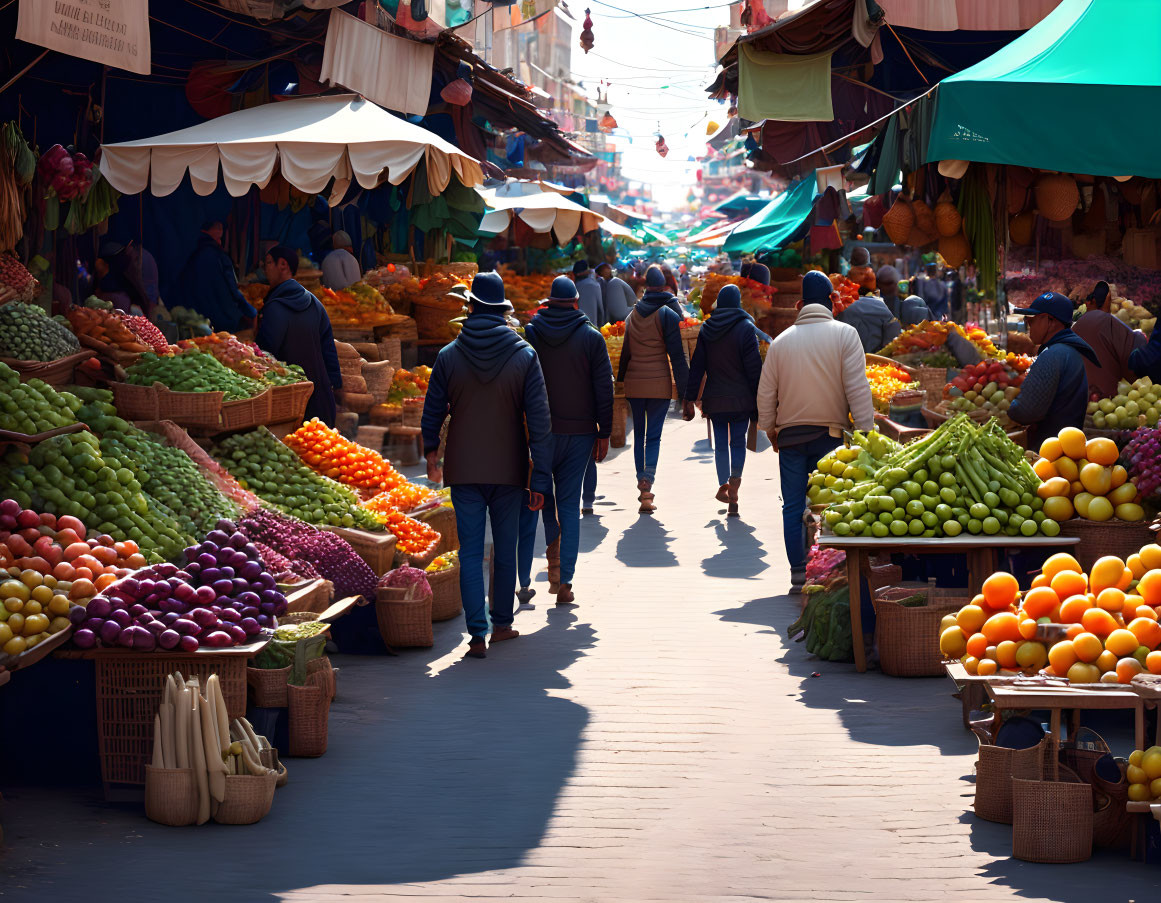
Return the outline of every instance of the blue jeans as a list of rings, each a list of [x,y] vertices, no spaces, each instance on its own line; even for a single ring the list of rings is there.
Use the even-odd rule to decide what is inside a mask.
[[[634,457],[637,479],[653,482],[655,478],[661,438],[664,422],[670,406],[670,399],[640,398],[627,398],[633,419]]]
[[[515,595],[517,546],[520,507],[526,504],[527,491],[521,487],[495,484],[459,484],[451,486],[451,499],[454,507],[460,542],[460,588],[468,631],[474,639],[484,638],[488,631],[488,619],[483,572],[483,560],[486,517],[490,517],[494,560],[492,599],[492,622],[497,628],[512,624]]]
[[[587,508],[592,508],[595,502],[597,482],[597,467],[595,459],[590,451],[589,459],[584,473],[581,493],[582,507]],[[594,436],[594,445],[595,443],[595,433]]]
[[[783,505],[783,521],[784,541],[788,560],[792,569],[805,569],[807,552],[805,528],[803,516],[807,506],[807,492],[809,475],[816,467],[819,460],[842,443],[842,439],[826,435],[805,443],[779,449],[779,464]]]
[[[714,439],[715,461],[719,486],[725,484],[730,477],[741,478],[745,461],[747,433],[749,426],[749,414],[730,414],[710,415]]]
[[[579,548],[579,528],[582,486],[588,463],[593,461],[592,455],[596,433],[578,435],[554,434],[554,455],[552,465],[554,492],[545,498],[544,517],[546,546],[560,536],[560,583],[572,584]],[[528,511],[525,505],[520,513],[519,570],[520,586],[530,585],[537,512]]]

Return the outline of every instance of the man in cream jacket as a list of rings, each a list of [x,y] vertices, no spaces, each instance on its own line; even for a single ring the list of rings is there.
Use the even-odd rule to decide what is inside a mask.
[[[791,591],[800,591],[805,581],[806,552],[804,523],[808,478],[820,459],[841,443],[843,430],[855,428],[865,431],[874,427],[873,399],[866,375],[864,351],[856,328],[833,319],[833,289],[827,276],[814,270],[803,278],[803,297],[795,323],[776,337],[768,352],[759,381],[757,397],[759,427],[766,433],[779,457],[783,510],[784,543],[791,568]]]

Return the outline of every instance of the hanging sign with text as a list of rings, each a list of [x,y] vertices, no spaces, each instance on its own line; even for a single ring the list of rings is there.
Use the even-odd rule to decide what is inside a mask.
[[[141,74],[149,74],[151,70],[148,0],[20,0],[16,38],[70,55]]]

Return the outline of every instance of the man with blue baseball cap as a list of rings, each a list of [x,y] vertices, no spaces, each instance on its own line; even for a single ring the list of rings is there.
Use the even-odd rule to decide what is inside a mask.
[[[1070,426],[1083,428],[1089,393],[1085,364],[1086,359],[1097,365],[1098,359],[1091,347],[1072,330],[1073,301],[1059,292],[1046,292],[1037,297],[1028,308],[1014,308],[1013,313],[1025,316],[1027,334],[1039,348],[1039,352],[1008,412],[1009,417],[1015,422],[1024,425],[1028,431],[1029,448],[1038,448],[1044,439],[1057,435],[1062,428]]]

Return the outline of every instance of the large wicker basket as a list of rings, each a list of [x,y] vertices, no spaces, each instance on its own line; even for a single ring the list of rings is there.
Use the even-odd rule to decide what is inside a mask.
[[[290,423],[301,423],[304,418],[307,405],[314,390],[314,384],[308,381],[275,386],[270,389],[270,404],[269,423],[275,424]]]
[[[442,621],[454,618],[463,611],[460,587],[460,566],[457,561],[452,567],[435,573],[428,573],[428,580],[432,593],[432,608],[431,615],[432,621]]]
[[[446,552],[458,550],[459,546],[457,524],[454,509],[446,504],[419,515],[417,519],[424,521],[435,530],[439,532],[441,537],[436,547],[435,555],[441,555]]]
[[[390,647],[431,647],[434,642],[432,626],[432,596],[430,592],[419,598],[412,597],[408,589],[378,588],[376,602],[376,616],[383,642]]]
[[[324,755],[327,749],[330,701],[327,688],[318,676],[309,676],[307,686],[300,687],[291,684],[287,685],[289,720],[289,755],[293,757],[316,757]]]
[[[194,824],[197,820],[199,801],[193,768],[177,769],[164,769],[145,765],[145,810],[147,818],[158,823],[173,826],[185,826]]]
[[[1013,749],[986,744],[982,744],[979,749],[975,779],[975,790],[974,811],[976,816],[989,821],[1006,824],[1012,824],[1012,805],[1011,764]]]
[[[251,693],[251,701],[254,706],[262,708],[283,708],[287,706],[287,680],[292,668],[288,667],[268,669],[246,667],[247,683]]]
[[[971,599],[968,590],[928,588],[925,584],[912,587],[905,586],[889,587],[874,594],[873,601],[876,617],[875,633],[881,668],[885,674],[902,677],[920,677],[939,676],[943,674],[942,655],[939,649],[939,626],[944,616],[958,610]],[[900,605],[897,601],[920,592],[927,593],[927,605],[913,607]]]
[[[229,775],[225,777],[226,786],[225,797],[216,807],[213,813],[213,820],[221,824],[233,824],[238,825],[253,824],[265,817],[272,805],[277,777],[276,773],[268,775]]]
[[[10,358],[0,358],[0,361],[7,365],[17,372],[22,382],[26,382],[32,379],[39,379],[52,386],[63,386],[74,382],[74,370],[88,359],[94,357],[94,352],[86,348],[65,357],[49,362],[19,360]]]
[[[1092,786],[1084,782],[1070,769],[1058,764],[1055,738],[1049,736],[1038,747],[1014,752],[1012,763],[1012,845],[1014,857],[1025,861],[1045,863],[1070,863],[1084,861],[1091,857],[1093,842],[1093,803]]]
[[[1116,520],[1101,522],[1090,521],[1082,518],[1073,518],[1061,523],[1061,536],[1080,538],[1080,543],[1073,548],[1073,553],[1085,570],[1090,570],[1097,559],[1110,555],[1126,560],[1129,556],[1138,552],[1141,547],[1154,541],[1146,522],[1127,522]]]

